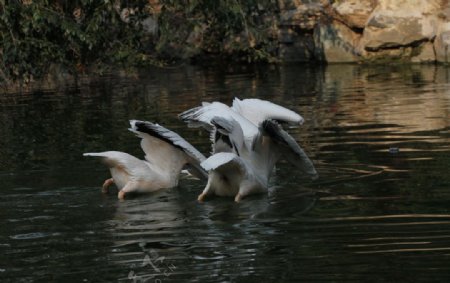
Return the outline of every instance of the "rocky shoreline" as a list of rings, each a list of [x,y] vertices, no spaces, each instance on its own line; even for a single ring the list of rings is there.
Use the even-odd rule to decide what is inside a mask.
[[[292,0],[284,1],[279,1],[280,11],[278,28],[279,58],[284,62],[301,62],[318,61],[330,63],[382,63],[395,61],[402,62],[425,63],[450,63],[450,6],[448,0],[344,0],[300,1]]]
[[[47,3],[28,1],[7,5],[2,36],[3,44],[0,48],[0,53],[3,63],[0,73],[0,87],[18,84],[20,87],[44,79],[55,81],[64,81],[79,75],[99,74],[120,69],[132,69],[153,66],[177,66],[182,64],[232,66],[243,63],[311,63],[317,64],[336,63],[377,64],[408,63],[450,64],[450,0],[309,0],[221,1],[217,3],[205,1],[187,1],[141,0],[138,4],[121,1],[108,2],[107,9],[96,2],[74,3],[64,6],[57,2]]]

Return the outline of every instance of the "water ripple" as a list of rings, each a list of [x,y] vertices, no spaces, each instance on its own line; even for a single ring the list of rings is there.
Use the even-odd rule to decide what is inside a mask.
[[[60,281],[131,282],[133,278],[177,282],[345,282],[349,281],[400,282],[432,281],[447,282],[450,259],[450,216],[447,208],[450,198],[448,169],[450,148],[450,85],[448,68],[423,66],[380,66],[371,68],[348,65],[317,67],[304,65],[256,68],[233,66],[234,71],[207,70],[190,67],[185,68],[148,70],[136,78],[112,76],[91,81],[82,79],[78,87],[43,92],[0,96],[0,182],[2,186],[0,205],[3,222],[0,231],[0,276],[2,282]],[[202,204],[196,203],[196,197],[204,187],[204,182],[183,178],[178,188],[117,202],[117,194],[102,195],[100,188],[109,171],[94,160],[83,160],[82,153],[88,150],[122,150],[141,157],[143,153],[136,138],[127,131],[129,119],[135,118],[155,121],[175,130],[206,154],[210,150],[208,134],[201,130],[187,128],[175,115],[204,101],[218,100],[229,104],[235,96],[264,98],[286,106],[304,115],[306,123],[301,127],[287,129],[311,157],[320,175],[319,180],[311,181],[285,162],[278,163],[268,194],[252,196],[235,205],[232,198],[213,198]]]

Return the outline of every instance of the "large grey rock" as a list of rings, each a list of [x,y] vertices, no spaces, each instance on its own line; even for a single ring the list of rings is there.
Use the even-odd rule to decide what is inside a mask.
[[[335,2],[332,6],[333,10],[336,14],[336,18],[338,19],[351,28],[355,28],[360,29],[364,28],[368,19],[375,7],[376,1],[374,0],[343,0]]]
[[[366,50],[376,50],[386,48],[396,48],[410,45],[417,42],[431,40],[436,34],[440,21],[437,15],[441,9],[442,0],[378,0],[378,5],[372,13],[368,20],[363,33],[362,44]]]
[[[344,24],[335,21],[335,22],[327,24],[319,24],[314,31],[315,51],[316,58],[320,60],[332,63],[357,62],[360,60],[359,52],[357,48],[360,37]]]
[[[438,62],[446,63],[450,63],[450,22],[446,22],[441,25],[438,31],[438,33],[435,39],[434,43],[434,47],[436,55],[436,58]]]

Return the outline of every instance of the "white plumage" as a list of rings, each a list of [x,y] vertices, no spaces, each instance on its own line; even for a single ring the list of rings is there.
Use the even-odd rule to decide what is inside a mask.
[[[201,163],[202,168],[209,171],[208,183],[198,198],[201,202],[207,195],[214,194],[221,196],[234,196],[237,203],[246,195],[267,191],[270,176],[277,161],[284,158],[312,177],[317,177],[317,173],[311,161],[297,143],[276,121],[300,125],[304,121],[301,116],[290,110],[270,102],[257,99],[251,99],[241,100],[235,99],[232,108],[219,102],[215,102],[191,109],[180,114],[181,118],[192,126],[203,126],[212,132],[213,155]]]
[[[205,157],[189,143],[177,134],[157,124],[135,120],[130,120],[131,127],[129,130],[135,133],[141,139],[141,146],[145,154],[145,160],[141,160],[127,153],[115,151],[109,151],[97,153],[85,153],[84,156],[93,156],[102,157],[105,163],[109,166],[112,177],[111,179],[107,179],[103,185],[103,191],[107,192],[109,186],[114,182],[119,189],[118,197],[122,199],[128,192],[150,192],[166,188],[177,186],[181,170],[186,166],[188,171],[197,177],[206,179],[207,175],[206,171],[200,166],[200,162],[204,161]]]
[[[298,114],[286,108],[268,101],[263,100],[259,99],[247,99],[241,100],[236,97],[233,101],[232,108],[235,112],[241,115],[251,122],[255,125],[258,125],[264,121],[268,119],[285,122],[294,125],[300,125],[304,123],[304,119]]]
[[[188,123],[188,127],[195,127],[202,126],[206,129],[210,131],[214,130],[214,126],[211,121],[216,117],[220,117],[224,119],[233,120],[240,124],[244,135],[244,138],[247,143],[251,143],[253,138],[258,132],[258,131],[254,124],[247,119],[243,116],[236,112],[228,106],[220,102],[214,102],[210,103],[205,103],[201,106],[188,110],[184,112],[179,115],[182,120]],[[213,144],[216,141],[212,140]]]

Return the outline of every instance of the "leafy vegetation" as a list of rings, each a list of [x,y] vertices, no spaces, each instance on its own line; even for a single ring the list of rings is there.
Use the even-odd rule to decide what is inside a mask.
[[[178,57],[201,57],[199,58],[210,57],[235,61],[248,62],[273,61],[276,50],[276,18],[278,7],[277,1],[269,0],[240,0],[222,0],[218,1],[196,0],[187,1],[167,0],[162,0],[163,8],[160,17],[160,35],[157,46],[158,53],[166,55],[176,53]]]
[[[143,35],[142,28],[138,23],[143,16],[143,6],[146,1],[135,1],[138,12],[131,17],[127,23],[121,20],[120,11],[122,5],[108,1],[90,1],[86,0],[72,1],[51,1],[47,0],[39,1],[13,1],[6,1],[2,0],[0,21],[1,25],[0,38],[2,45],[1,53],[2,75],[3,79],[30,79],[41,76],[47,73],[52,64],[61,65],[70,72],[81,72],[88,68],[100,68],[105,64],[123,64],[128,65],[148,62],[153,63],[143,52]]]
[[[60,0],[0,0],[0,40],[2,44],[0,48],[0,81],[29,80],[43,77],[56,66],[59,71],[61,66],[64,71],[73,74],[87,72],[101,72],[113,66],[128,67],[160,65],[187,59],[204,60],[212,57],[227,60],[251,62],[272,61],[276,52],[274,20],[277,2],[269,0],[257,1],[222,0],[218,1],[196,0],[187,1],[165,0],[114,1],[106,0],[101,1],[85,0],[68,1]],[[145,21],[148,20],[154,31],[150,31]]]

